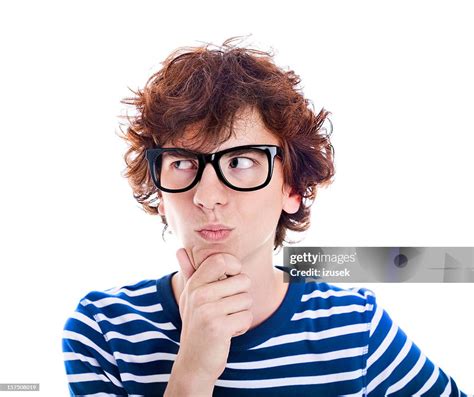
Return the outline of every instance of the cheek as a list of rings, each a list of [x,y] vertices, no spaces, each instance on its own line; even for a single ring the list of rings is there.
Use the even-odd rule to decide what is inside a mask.
[[[282,211],[282,203],[281,192],[278,188],[274,188],[267,191],[262,191],[261,194],[257,195],[243,205],[240,206],[239,211],[241,217],[241,221],[245,228],[252,231],[254,233],[261,232],[263,235],[273,231],[276,227]]]
[[[170,230],[175,234],[179,235],[187,229],[183,226],[190,222],[185,221],[193,218],[190,212],[191,209],[189,204],[186,204],[188,199],[184,197],[170,197],[168,195],[164,197],[164,202],[165,214]]]

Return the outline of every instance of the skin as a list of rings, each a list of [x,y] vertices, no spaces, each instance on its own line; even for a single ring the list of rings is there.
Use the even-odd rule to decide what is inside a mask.
[[[170,229],[177,237],[184,247],[193,267],[197,269],[204,260],[217,253],[228,253],[238,259],[242,266],[242,272],[248,275],[252,282],[249,290],[253,303],[250,309],[253,318],[250,329],[260,324],[273,314],[283,300],[289,285],[283,281],[282,271],[273,267],[273,244],[277,225],[281,212],[293,213],[297,212],[301,203],[301,196],[291,193],[291,188],[284,183],[281,160],[277,157],[274,164],[273,176],[269,184],[262,189],[250,192],[240,192],[229,188],[220,182],[211,164],[207,164],[201,180],[193,189],[180,193],[170,193],[162,192],[163,197],[158,208],[160,214],[165,215]],[[279,144],[278,138],[265,127],[258,112],[251,108],[246,108],[240,114],[234,125],[235,135],[213,150],[215,151],[246,144]],[[201,238],[195,230],[209,223],[220,223],[235,228],[227,239],[221,242],[209,242]],[[188,279],[181,269],[172,278],[172,288],[175,299],[178,302]],[[167,147],[182,147],[190,131],[175,145],[163,145]]]

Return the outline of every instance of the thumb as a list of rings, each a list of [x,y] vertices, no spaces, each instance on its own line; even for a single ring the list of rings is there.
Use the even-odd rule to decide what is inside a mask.
[[[189,257],[185,248],[179,248],[176,253],[176,256],[182,273],[184,280],[185,285],[189,279],[196,270],[193,265]]]

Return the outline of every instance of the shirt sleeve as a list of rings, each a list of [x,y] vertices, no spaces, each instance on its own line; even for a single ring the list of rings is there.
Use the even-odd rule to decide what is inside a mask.
[[[415,396],[434,397],[445,396],[470,397],[460,390],[454,380],[428,359],[420,350],[392,320],[387,312],[377,304],[375,295],[368,295],[367,299],[372,302],[367,358],[365,370],[365,381],[367,396],[372,397],[386,396],[395,397]]]
[[[62,348],[70,396],[97,395],[95,396],[127,396],[120,379],[120,375],[116,361],[111,351],[98,323],[85,305],[79,304],[73,314],[66,322],[63,331]]]

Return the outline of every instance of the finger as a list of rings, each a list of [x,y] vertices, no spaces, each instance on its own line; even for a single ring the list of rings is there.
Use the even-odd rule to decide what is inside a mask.
[[[191,276],[195,273],[195,269],[193,266],[185,248],[179,248],[176,253],[176,256],[184,279],[184,283],[186,284]]]
[[[252,313],[248,310],[244,310],[233,314],[227,315],[226,321],[229,331],[229,335],[234,336],[240,335],[248,331],[252,325],[253,317]]]
[[[251,286],[251,280],[249,276],[244,273],[240,273],[240,274],[226,278],[226,279],[213,282],[206,286],[201,287],[204,288],[209,288],[208,293],[210,297],[210,301],[217,301],[226,297],[249,291]]]
[[[216,310],[219,315],[226,315],[236,313],[241,311],[250,309],[252,305],[253,301],[250,294],[248,292],[244,292],[238,294],[226,297],[216,302]]]
[[[224,275],[229,276],[240,274],[242,266],[239,260],[233,255],[226,253],[215,253],[206,258],[200,265],[196,271],[192,279],[193,287],[191,288],[196,288],[202,285],[208,284],[216,281]]]

